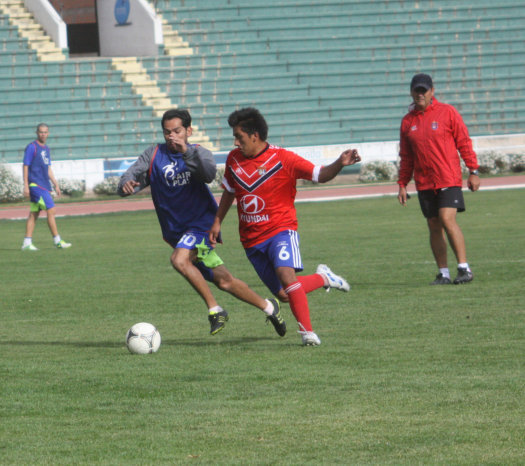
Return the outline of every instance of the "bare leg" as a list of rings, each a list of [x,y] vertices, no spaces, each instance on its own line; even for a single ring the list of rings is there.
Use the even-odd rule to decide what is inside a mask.
[[[56,212],[56,208],[54,207],[52,208],[47,210],[47,221],[49,229],[53,237],[57,236],[59,234],[58,233],[55,216]]]
[[[456,257],[458,263],[467,263],[465,240],[461,229],[457,223],[456,218],[457,209],[453,208],[441,208],[439,212],[439,217],[446,233],[450,244]]]
[[[256,293],[243,281],[233,276],[225,266],[221,265],[213,269],[214,275],[214,282],[218,288],[231,294],[240,300],[256,307],[262,310],[267,306],[266,300],[261,297]]]
[[[430,234],[430,245],[438,268],[447,268],[447,244],[445,239],[445,235],[444,228],[441,221],[439,217],[433,217],[427,219],[428,226]]]
[[[39,211],[35,211],[37,212],[30,212],[26,223],[26,228],[25,237],[30,238],[33,236],[34,229],[36,224],[36,222],[39,216]]]
[[[171,257],[171,262],[173,266],[192,286],[202,298],[208,307],[210,309],[218,305],[216,300],[211,291],[206,281],[197,267],[193,263],[192,259],[195,254],[194,252],[186,249],[179,248],[175,249]]]

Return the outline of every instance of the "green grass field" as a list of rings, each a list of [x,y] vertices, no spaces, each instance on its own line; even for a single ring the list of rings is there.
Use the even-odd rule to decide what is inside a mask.
[[[314,328],[322,340],[321,347],[303,347],[290,308],[283,308],[290,332],[280,339],[261,313],[217,290],[222,305],[230,311],[230,322],[218,336],[210,337],[206,308],[187,283],[170,268],[170,249],[162,240],[154,212],[131,213],[58,219],[60,232],[74,247],[62,251],[54,249],[44,220],[39,220],[34,240],[40,252],[20,252],[24,221],[1,221],[0,413],[0,464],[378,464],[525,464],[524,385],[525,314],[524,309],[525,221],[522,190],[466,193],[467,213],[459,215],[475,280],[467,286],[428,287],[436,272],[428,243],[426,227],[415,198],[403,210],[394,197],[298,205],[303,260],[308,274],[322,261],[347,278],[352,285],[350,293],[316,291],[309,295]],[[232,210],[224,223],[225,244],[218,249],[229,268],[263,295],[267,294],[245,257],[237,238],[235,214]],[[129,355],[123,339],[128,328],[139,320],[156,324],[164,338],[159,353],[143,356]]]

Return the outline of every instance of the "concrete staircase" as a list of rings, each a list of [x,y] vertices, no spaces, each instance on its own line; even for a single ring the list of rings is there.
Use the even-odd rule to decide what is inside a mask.
[[[25,6],[23,0],[1,0],[0,7],[0,11],[5,15],[9,16],[9,22],[18,28],[20,36],[28,40],[29,48],[35,50],[40,61],[64,61],[67,57],[60,48],[58,48],[48,35],[44,31],[39,23],[35,22],[33,16]]]
[[[112,66],[117,70],[122,72],[124,81],[130,82],[134,93],[141,96],[142,100],[145,105],[153,107],[153,111],[154,115],[160,118],[166,110],[177,107],[164,92],[160,90],[155,81],[151,79],[145,68],[137,61],[135,57],[120,57],[112,59]],[[200,144],[211,150],[217,150],[211,143],[209,137],[205,136],[203,132],[198,129],[198,127],[192,125],[193,129],[193,136],[190,142]]]
[[[181,38],[177,31],[173,30],[166,19],[163,18],[161,13],[155,7],[155,2],[149,0],[148,2],[153,10],[154,10],[158,18],[161,20],[164,46],[164,54],[172,56],[180,56],[193,55],[194,53],[193,49],[189,47],[188,43]]]
[[[166,20],[162,16],[158,11],[157,15],[161,20],[163,33],[164,45],[164,54],[172,56],[182,56],[193,55],[194,53],[193,49],[189,46],[187,42],[182,40],[180,36],[177,31],[173,30]]]
[[[122,72],[124,81],[131,83],[134,93],[140,95],[144,104],[153,107],[155,116],[160,116],[168,109],[173,107],[171,101],[165,93],[160,90],[155,81],[151,79],[144,67],[139,63],[135,57],[116,57],[111,59],[113,68]]]

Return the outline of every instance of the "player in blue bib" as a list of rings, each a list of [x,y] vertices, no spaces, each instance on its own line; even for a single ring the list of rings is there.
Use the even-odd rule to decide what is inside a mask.
[[[59,249],[69,248],[71,244],[63,241],[58,233],[55,216],[56,214],[56,208],[51,193],[52,188],[51,183],[54,185],[57,196],[61,195],[60,189],[51,168],[51,159],[50,150],[46,143],[49,133],[49,129],[46,124],[42,123],[37,126],[36,132],[37,136],[36,140],[27,145],[24,152],[23,167],[24,196],[30,199],[30,212],[26,224],[26,232],[22,247],[22,251],[35,251],[39,249],[33,244],[32,239],[35,226],[41,210],[47,210],[47,221],[49,229],[53,237],[54,244]]]
[[[165,143],[151,146],[143,152],[137,160],[121,177],[118,188],[120,195],[125,196],[133,194],[149,186],[164,240],[174,249],[171,258],[172,266],[186,279],[205,301],[209,311],[210,333],[214,335],[223,329],[228,318],[228,313],[218,303],[206,281],[212,282],[220,289],[228,292],[237,298],[262,310],[273,325],[277,333],[282,337],[286,332],[286,325],[281,315],[278,301],[274,299],[265,300],[257,294],[245,283],[231,274],[210,243],[209,238],[209,230],[214,221],[217,210],[217,202],[206,184],[214,180],[216,173],[216,166],[212,153],[200,145],[188,143],[188,138],[192,135],[191,116],[187,110],[176,109],[167,111],[161,121]]]

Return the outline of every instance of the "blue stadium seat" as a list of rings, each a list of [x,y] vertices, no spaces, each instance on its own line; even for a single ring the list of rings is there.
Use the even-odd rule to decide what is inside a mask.
[[[303,126],[302,144],[324,144],[332,141],[339,131],[328,133],[325,127],[331,125],[358,141],[397,139],[400,120],[410,102],[408,87],[411,75],[424,70],[433,75],[440,95],[463,108],[467,118],[478,114],[490,104],[486,98],[465,98],[465,89],[469,89],[469,96],[494,91],[498,85],[523,92],[524,85],[518,81],[525,76],[522,57],[525,51],[525,9],[519,0],[506,0],[496,3],[485,0],[475,3],[446,0],[415,8],[412,3],[383,2],[380,11],[371,2],[358,0],[315,2],[291,0],[268,0],[263,8],[256,2],[245,0],[169,0],[157,0],[156,6],[166,20],[195,51],[192,56],[146,59],[142,62],[175,103],[189,107],[200,127],[207,131],[215,144],[231,147],[231,130],[225,126],[228,113],[234,109],[249,105],[258,106],[273,124],[276,137],[293,142]],[[504,104],[511,107],[500,114],[507,118],[520,105],[517,101]],[[479,125],[474,130],[493,134],[493,127]],[[280,115],[288,115],[292,123],[274,118]],[[374,114],[374,122],[363,124],[370,121],[370,114]],[[318,133],[309,129],[318,127]]]
[[[408,86],[413,73],[427,72],[433,75],[438,99],[451,103],[460,110],[472,135],[525,133],[525,27],[525,9],[521,0],[463,2],[444,0],[415,6],[414,2],[385,1],[380,4],[364,0],[328,0],[321,2],[305,0],[155,0],[155,7],[192,50],[192,54],[177,56],[140,57],[139,61],[176,106],[189,108],[196,123],[222,151],[231,149],[233,140],[226,118],[232,110],[247,106],[259,107],[269,121],[271,143],[289,146],[392,140],[398,139],[399,123],[410,102]],[[34,134],[34,125],[43,119],[51,121],[55,157],[73,158],[82,150],[82,157],[135,156],[154,140],[162,140],[157,119],[111,65],[111,60],[104,58],[71,59],[58,63],[40,62],[6,17],[0,15],[0,97],[5,111],[0,115],[0,160],[18,161],[22,149]],[[81,150],[74,123],[81,123],[86,132],[85,143]]]

